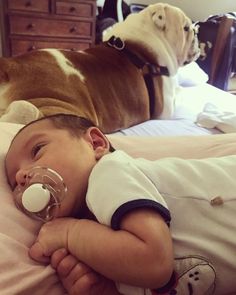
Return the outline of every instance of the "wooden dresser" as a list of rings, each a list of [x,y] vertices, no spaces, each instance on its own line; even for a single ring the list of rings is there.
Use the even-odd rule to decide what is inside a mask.
[[[96,0],[0,0],[2,46],[2,56],[13,56],[33,50],[44,48],[54,48],[74,50],[78,50],[85,49],[93,45],[95,41],[96,6]]]

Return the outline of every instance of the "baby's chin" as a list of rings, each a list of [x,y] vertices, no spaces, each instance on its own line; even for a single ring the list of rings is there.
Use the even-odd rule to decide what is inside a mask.
[[[72,204],[70,203],[68,204],[66,199],[70,197],[68,196],[66,196],[65,200],[63,200],[59,208],[56,213],[56,209],[55,208],[56,217],[71,217],[80,218],[80,212],[84,211],[84,207],[86,206],[79,204]]]

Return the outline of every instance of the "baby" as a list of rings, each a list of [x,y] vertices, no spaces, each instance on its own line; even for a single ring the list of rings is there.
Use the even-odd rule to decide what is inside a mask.
[[[48,167],[61,176],[67,188],[66,195],[56,213],[57,218],[43,225],[35,242],[30,249],[31,257],[40,262],[50,262],[57,271],[68,294],[110,295],[125,294],[133,295],[146,294],[228,294],[236,291],[234,276],[236,269],[235,253],[236,239],[236,224],[234,220],[236,208],[235,195],[236,156],[198,160],[186,160],[175,158],[168,158],[155,161],[149,161],[142,159],[134,159],[121,151],[114,151],[106,137],[92,122],[76,116],[59,114],[32,122],[19,131],[13,140],[6,157],[6,170],[9,183],[14,191],[16,187],[25,186],[26,176],[34,167]]]

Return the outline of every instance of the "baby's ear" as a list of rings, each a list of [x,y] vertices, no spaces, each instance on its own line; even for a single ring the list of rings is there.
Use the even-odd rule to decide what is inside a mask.
[[[88,134],[90,138],[90,141],[92,145],[95,152],[96,159],[98,160],[105,154],[109,151],[109,141],[100,129],[96,127],[92,127],[88,129]]]

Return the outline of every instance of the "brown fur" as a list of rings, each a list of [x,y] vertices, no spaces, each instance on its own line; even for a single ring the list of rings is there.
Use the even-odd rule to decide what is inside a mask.
[[[84,83],[77,75],[72,75],[66,76],[57,63],[54,57],[48,51],[37,51],[13,58],[4,58],[0,59],[0,84],[7,82],[10,87],[1,99],[5,101],[6,106],[15,100],[27,100],[35,105],[40,110],[43,115],[48,115],[60,112],[72,113],[88,117],[96,123],[106,132],[110,132],[136,124],[149,119],[149,100],[143,78],[141,72],[122,54],[111,48],[101,45],[86,51],[87,54],[79,52],[60,51],[83,75],[85,79]]]

